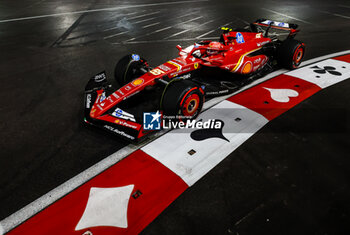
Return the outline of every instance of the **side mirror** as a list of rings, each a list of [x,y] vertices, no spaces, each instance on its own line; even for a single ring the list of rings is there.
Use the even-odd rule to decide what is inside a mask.
[[[183,48],[179,45],[177,45],[176,47],[180,52],[182,49]]]

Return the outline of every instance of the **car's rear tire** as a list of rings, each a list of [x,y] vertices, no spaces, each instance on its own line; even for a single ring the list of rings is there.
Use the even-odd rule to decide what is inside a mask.
[[[161,105],[164,115],[174,116],[178,115],[180,120],[184,119],[184,118],[188,119],[192,119],[196,118],[199,114],[203,106],[204,100],[204,92],[199,86],[192,82],[187,80],[180,81],[176,81],[169,84],[166,89],[163,96]]]
[[[289,69],[296,69],[300,64],[304,56],[305,52],[305,47],[304,43],[294,39],[288,39],[282,43],[277,52],[277,60],[280,65],[284,68]]]
[[[138,77],[144,74],[148,67],[147,61],[139,56],[139,55],[134,54],[130,54],[125,56],[119,60],[115,67],[114,75],[117,82],[120,86],[123,86]]]

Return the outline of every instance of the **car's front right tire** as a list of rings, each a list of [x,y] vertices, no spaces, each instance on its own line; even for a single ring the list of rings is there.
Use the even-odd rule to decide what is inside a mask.
[[[191,81],[185,80],[176,81],[169,84],[164,93],[161,106],[163,111],[165,115],[174,116],[178,115],[180,120],[183,119],[193,119],[197,117],[201,111],[204,101],[204,91],[196,84]]]

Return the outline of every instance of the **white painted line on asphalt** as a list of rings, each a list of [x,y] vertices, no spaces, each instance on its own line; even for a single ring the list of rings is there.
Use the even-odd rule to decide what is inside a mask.
[[[4,232],[7,232],[14,228],[34,215],[50,205],[67,194],[80,186],[89,180],[102,172],[126,157],[126,156],[140,148],[140,146],[136,145],[130,144],[97,163],[76,176],[67,181],[36,200],[13,214],[1,221],[0,224]],[[141,144],[143,146],[147,144],[151,140],[147,140],[147,141]]]
[[[160,24],[160,22],[157,22],[155,23],[143,26],[142,28],[146,28],[156,25]]]
[[[103,30],[103,32],[114,30],[114,29],[118,29],[119,27],[120,26],[116,26],[114,27],[108,28]]]
[[[171,28],[175,26],[187,23],[198,19],[204,17],[202,16],[198,17],[197,17],[184,22],[180,22],[180,23],[157,30],[151,32],[146,34],[144,34],[138,37],[134,38],[131,39],[133,40],[130,40],[130,39],[123,42],[124,43],[129,43],[127,42],[133,41],[138,38],[143,38],[141,37],[147,36],[163,31]],[[176,18],[180,18],[194,13],[189,13],[191,14],[186,14],[182,16]],[[115,43],[112,44],[119,44],[119,42]]]
[[[217,29],[213,29],[215,30],[211,30],[201,35],[196,37],[196,39],[199,39],[217,30]],[[221,28],[226,26],[232,23],[233,22],[228,22],[230,23],[227,23],[219,27],[218,29],[221,29]]]
[[[129,18],[128,20],[131,20],[144,17],[145,16],[153,15],[158,13],[161,11],[156,11],[158,12],[154,12],[150,13],[137,16]]]
[[[350,8],[350,6],[346,5],[337,5],[340,7],[346,8]]]
[[[120,17],[120,15],[116,16],[118,17],[113,17],[108,19],[108,20],[105,21],[105,23],[99,24],[96,26],[100,27],[105,26],[107,22],[109,22],[113,20],[118,20],[116,19]],[[147,10],[142,10],[144,11],[134,12],[128,13],[121,16],[128,16],[141,13],[145,12]],[[109,28],[107,29],[103,30],[106,31],[110,30],[110,28]],[[112,27],[115,28],[117,27]]]
[[[144,10],[140,12],[131,12],[124,15],[127,16],[128,16],[141,13],[147,11],[145,10]]]
[[[54,17],[79,14],[88,13],[98,12],[109,11],[116,11],[116,10],[132,8],[145,7],[158,6],[169,5],[187,3],[205,2],[210,0],[191,0],[187,1],[183,1],[169,2],[151,3],[147,4],[129,5],[116,7],[104,8],[87,10],[75,11],[70,12],[58,13],[42,15],[32,16],[17,18],[6,19],[0,20],[0,23],[12,22],[17,21],[29,20],[36,19]]]
[[[342,17],[340,18],[350,19],[350,16],[346,16],[339,14],[332,14],[335,16]]]
[[[277,14],[288,18],[292,19],[308,24],[313,24],[307,21],[305,21],[301,19],[297,18],[284,14],[278,12],[270,9],[262,8],[260,8],[266,11],[270,11],[269,12]]]
[[[178,25],[189,23],[189,22],[194,21],[198,19],[203,18],[203,16],[199,16],[199,17],[194,18],[187,21],[183,22],[167,27],[164,29],[156,30],[153,32],[149,34],[146,35],[148,35],[162,31],[166,29],[168,29]]]
[[[178,38],[174,39],[168,39],[164,40],[164,39],[155,40],[151,40],[135,41],[130,42],[126,41],[122,42],[125,43],[133,44],[154,43],[164,42],[181,41],[195,41],[198,39],[196,38],[183,38],[177,39]],[[203,40],[219,40],[219,37],[203,37],[205,38],[200,38]],[[118,45],[119,44],[123,44],[120,42],[113,42],[112,44]],[[153,31],[151,34],[154,33]],[[149,35],[148,33],[147,35]]]
[[[136,24],[148,21],[158,18],[156,17],[151,17],[153,18],[149,18],[135,22],[133,23]]]
[[[113,26],[115,27],[108,28],[103,30],[103,32],[109,31],[120,28],[120,26]],[[151,18],[149,18],[135,22],[133,23],[135,24],[140,23],[142,22],[151,20],[157,18],[155,17]],[[126,21],[131,20],[136,18],[127,18],[125,19]],[[142,16],[151,15],[152,15],[155,13],[150,13],[152,14],[146,14]],[[135,17],[138,18],[140,17]],[[121,20],[123,20],[122,18]]]
[[[195,28],[197,28],[197,26],[190,28],[179,32],[171,35],[163,39],[168,39],[175,36],[179,35],[194,29]],[[208,24],[214,21],[215,20],[210,20],[210,21],[203,23],[199,26],[202,26]]]
[[[130,32],[128,31],[125,31],[115,34],[104,37],[104,39],[112,38],[113,37],[124,34]]]
[[[7,232],[14,228],[53,203],[77,188],[83,184],[118,162],[133,152],[149,143],[168,132],[168,131],[163,130],[151,136],[141,144],[137,145],[130,144],[102,160],[59,186],[8,217],[1,221],[0,222],[0,229],[3,229],[3,232]],[[252,83],[233,93],[225,96],[212,99],[204,103],[203,111],[224,100],[231,96],[283,73],[288,70],[280,69],[262,78],[257,80]],[[344,51],[323,56],[302,62],[301,67],[326,59],[350,53],[350,49],[346,51]]]
[[[211,33],[212,33],[218,29],[213,29],[215,30],[211,30],[195,38],[198,39],[199,39]]]
[[[156,32],[160,32],[171,28],[173,27],[170,26],[160,29],[153,31]]]
[[[340,14],[332,13],[328,11],[318,10],[320,12],[331,15],[343,18],[348,19],[350,19],[350,16],[345,16]]]

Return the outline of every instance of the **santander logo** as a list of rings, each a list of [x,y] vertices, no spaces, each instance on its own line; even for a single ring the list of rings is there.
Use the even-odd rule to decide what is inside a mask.
[[[299,96],[299,93],[297,91],[290,89],[276,89],[268,88],[264,87],[264,89],[268,90],[270,93],[272,99],[277,102],[286,103],[290,101],[290,97],[295,97]]]

